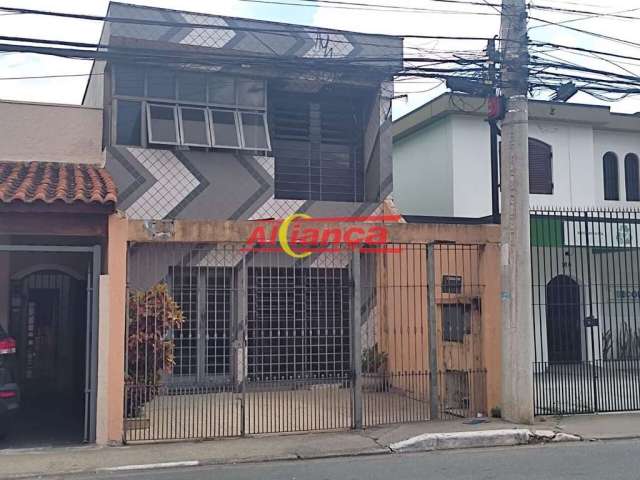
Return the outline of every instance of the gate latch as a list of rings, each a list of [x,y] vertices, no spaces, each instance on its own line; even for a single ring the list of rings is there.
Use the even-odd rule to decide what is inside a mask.
[[[584,318],[584,323],[585,327],[595,327],[599,326],[599,320],[596,318],[592,316],[591,316]]]

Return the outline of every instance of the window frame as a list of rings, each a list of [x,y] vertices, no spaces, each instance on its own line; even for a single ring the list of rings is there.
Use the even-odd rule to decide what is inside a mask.
[[[180,133],[178,115],[178,106],[174,104],[165,104],[146,102],[147,126],[147,143],[158,145],[169,145],[180,146]],[[176,138],[176,142],[162,141],[154,141],[152,131],[153,129],[151,119],[151,107],[159,107],[173,110],[174,120],[174,127]]]
[[[115,145],[120,145],[117,141],[116,133],[117,128],[117,101],[131,101],[140,102],[142,106],[142,115],[140,146],[145,147],[152,145],[179,146],[215,149],[236,150],[254,152],[266,152],[271,151],[272,147],[271,133],[269,128],[268,109],[269,102],[268,95],[268,83],[265,79],[207,72],[202,74],[206,76],[206,102],[180,99],[180,81],[184,74],[192,73],[196,74],[201,73],[189,70],[177,70],[173,71],[175,82],[175,98],[162,98],[148,96],[149,90],[149,75],[152,68],[142,68],[144,80],[142,97],[116,93],[116,82],[118,71],[123,65],[115,64],[112,73],[113,78],[111,90],[113,108],[116,113],[113,117],[111,141]],[[150,106],[173,107],[176,129],[176,142],[155,141],[152,136],[150,110]],[[209,144],[184,143],[184,128],[182,118],[182,109],[205,109]],[[213,116],[213,111],[233,112],[238,145],[222,145],[216,143]],[[245,114],[262,115],[266,137],[267,148],[246,146],[242,118]],[[253,107],[241,105],[239,98],[239,85],[242,81],[251,82],[258,82],[262,84],[264,95],[264,105],[260,107]],[[234,96],[234,104],[211,102],[210,87],[214,84],[216,77],[223,77],[233,80]]]
[[[240,127],[239,132],[241,139],[241,143],[244,150],[257,151],[271,151],[271,142],[269,132],[269,125],[267,116],[267,112],[257,112],[245,110],[236,111],[237,115],[237,123]],[[244,126],[242,122],[242,115],[245,114],[254,115],[258,116],[258,115],[262,117],[265,133],[267,148],[254,147],[250,147],[246,146],[245,142],[244,131]]]
[[[112,114],[114,119],[111,123],[111,127],[113,134],[114,144],[130,147],[142,147],[145,145],[143,140],[145,136],[143,133],[146,128],[146,107],[144,101],[134,99],[118,98],[113,102]],[[140,134],[139,143],[134,144],[118,143],[118,122],[120,106],[121,102],[140,103]]]
[[[625,200],[627,201],[636,202],[640,201],[640,159],[636,153],[630,152],[625,155],[624,162],[625,188]],[[630,174],[629,161],[635,161],[635,175],[636,173],[635,183],[636,191],[630,195]]]
[[[532,163],[531,150],[531,145],[539,145],[543,148],[548,149],[549,156],[548,160],[549,164],[548,177],[549,182],[548,187],[545,191],[539,191],[533,192],[531,186],[531,179],[529,182],[529,195],[553,195],[555,186],[553,180],[554,176],[553,163],[553,149],[552,145],[534,137],[528,137],[528,144],[529,151],[528,158],[528,164],[529,174],[531,178]]]
[[[464,303],[442,303],[442,341],[451,343],[464,344],[466,335],[467,336],[473,335],[472,322],[472,308],[471,304],[462,302]],[[448,324],[451,325],[455,320],[457,329],[446,329],[446,312],[454,309],[459,310],[462,314],[461,316],[457,316],[453,319],[449,318]],[[455,334],[461,334],[458,336]]]
[[[227,109],[217,108],[208,108],[208,115],[210,119],[210,133],[212,140],[212,146],[216,148],[238,150],[242,150],[242,134],[240,130],[239,119],[236,111]],[[216,139],[215,126],[215,122],[213,116],[214,112],[232,113],[234,118],[235,127],[238,144],[234,146],[228,145],[218,144]]]
[[[210,120],[207,108],[202,107],[181,105],[177,105],[178,113],[179,131],[180,135],[179,140],[180,141],[179,145],[187,146],[202,147],[213,147],[212,137],[212,133],[210,125]],[[186,142],[184,134],[184,123],[182,113],[184,109],[189,110],[196,110],[200,111],[204,113],[204,119],[206,135],[208,143],[207,144],[189,143]]]
[[[602,156],[602,169],[603,175],[602,179],[603,191],[603,196],[605,201],[620,201],[620,174],[619,157],[615,152],[611,151],[606,151]],[[607,191],[606,161],[608,157],[615,161],[615,183],[616,187],[615,194],[615,198],[607,198]]]

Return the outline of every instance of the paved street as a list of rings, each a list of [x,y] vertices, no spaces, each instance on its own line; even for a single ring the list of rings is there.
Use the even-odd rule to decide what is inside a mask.
[[[74,477],[78,479],[105,480],[109,479],[160,480],[325,480],[412,480],[417,479],[440,480],[494,480],[547,479],[551,480],[576,479],[595,480],[640,479],[640,440],[634,440],[554,445],[424,453],[412,455],[372,456],[319,460],[204,467],[147,472],[124,472],[113,474]]]

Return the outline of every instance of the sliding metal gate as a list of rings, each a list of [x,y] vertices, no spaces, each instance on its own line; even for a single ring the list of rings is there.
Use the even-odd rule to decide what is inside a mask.
[[[533,315],[535,338],[535,414],[562,414],[640,410],[640,212],[627,210],[542,210],[532,212],[531,221],[533,297]]]
[[[389,245],[389,253],[357,254],[348,249],[318,254],[298,261],[278,251],[246,252],[240,244],[148,243],[129,246],[128,275],[127,383],[125,395],[125,441],[142,441],[225,437],[269,433],[344,429],[392,423],[471,416],[486,412],[485,372],[482,365],[481,306],[483,286],[479,276],[480,245]]]

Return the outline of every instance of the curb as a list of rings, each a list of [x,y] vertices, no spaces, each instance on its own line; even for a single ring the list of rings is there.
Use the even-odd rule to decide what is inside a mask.
[[[566,433],[544,430],[533,432],[527,429],[512,429],[508,430],[491,430],[471,432],[461,432],[426,434],[415,437],[389,445],[392,452],[398,453],[421,452],[427,451],[491,447],[512,446],[545,443],[550,442],[554,443],[576,441],[582,441],[580,437]]]
[[[230,459],[214,459],[190,460],[145,464],[138,464],[77,470],[63,473],[39,474],[24,474],[7,477],[13,479],[46,478],[60,478],[60,475],[71,475],[147,471],[186,467],[197,467],[219,465],[232,465],[258,463],[267,463],[281,461],[296,461],[364,456],[377,456],[401,453],[426,452],[428,451],[526,445],[531,444],[569,442],[583,441],[579,436],[550,430],[540,430],[533,432],[527,429],[511,429],[509,430],[487,430],[471,432],[461,432],[426,434],[421,435],[383,447],[345,453],[311,455],[293,454],[287,454],[268,457],[261,457]]]

